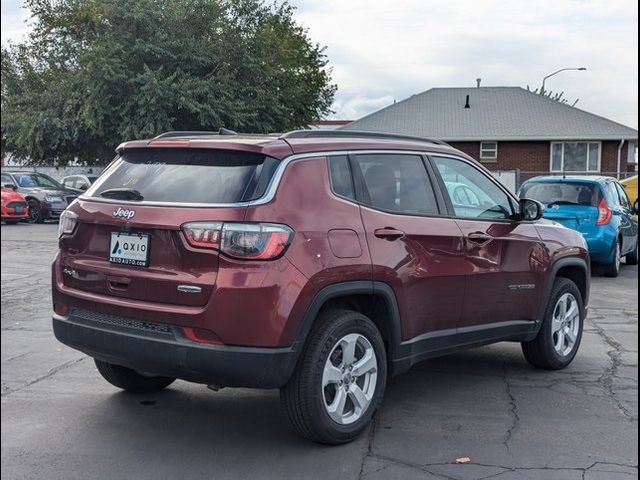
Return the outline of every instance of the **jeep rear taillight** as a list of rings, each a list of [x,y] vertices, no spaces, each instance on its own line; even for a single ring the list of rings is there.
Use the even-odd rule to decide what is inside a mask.
[[[596,225],[600,226],[608,224],[612,217],[613,212],[609,206],[604,198],[602,198],[598,205],[598,217]]]
[[[206,248],[219,250],[221,237],[222,223],[214,222],[193,222],[182,225],[182,229],[189,244],[194,247],[201,248]]]
[[[231,223],[209,222],[193,222],[182,225],[182,229],[189,244],[194,247],[199,248],[215,249],[228,256],[233,258],[251,260],[269,260],[278,258],[284,254],[293,236],[293,231],[286,225],[266,223],[249,223],[235,222]]]

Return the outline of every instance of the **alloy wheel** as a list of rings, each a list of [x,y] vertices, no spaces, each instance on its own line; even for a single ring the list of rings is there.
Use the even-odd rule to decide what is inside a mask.
[[[374,348],[367,338],[360,334],[348,334],[341,338],[333,347],[326,361],[323,372],[322,381],[323,404],[330,418],[335,422],[342,425],[347,425],[357,421],[367,410],[373,398],[377,382],[378,362]]]
[[[573,350],[577,341],[580,329],[580,309],[576,298],[570,293],[565,293],[559,298],[553,311],[552,326],[552,339],[556,353],[563,357],[568,356]]]

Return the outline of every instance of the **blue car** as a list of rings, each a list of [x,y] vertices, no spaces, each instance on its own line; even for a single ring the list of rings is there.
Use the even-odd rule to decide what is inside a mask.
[[[628,265],[636,265],[638,261],[638,233],[637,212],[631,204],[623,187],[614,178],[599,176],[576,176],[574,177],[537,177],[527,181],[521,186],[520,197],[538,200],[546,207],[544,217],[581,232],[587,243],[592,261],[603,265],[605,275],[613,277],[618,276],[623,256]]]

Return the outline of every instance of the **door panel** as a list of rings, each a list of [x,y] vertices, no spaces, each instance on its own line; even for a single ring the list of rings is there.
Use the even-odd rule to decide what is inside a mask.
[[[468,270],[466,294],[460,326],[468,326],[516,320],[535,320],[542,292],[544,250],[534,225],[523,223],[495,223],[484,221],[458,219],[457,223],[464,235]]]
[[[470,161],[456,158],[433,156],[433,162],[440,176],[441,184],[450,204],[450,208],[463,235],[467,267],[466,293],[459,327],[474,326],[516,320],[535,320],[538,313],[538,307],[542,292],[542,266],[544,262],[545,252],[534,224],[515,221],[514,205],[515,201],[491,175]]]
[[[407,340],[427,332],[456,328],[463,305],[465,278],[465,261],[461,231],[452,219],[440,217],[440,206],[423,158],[414,154],[359,154],[351,157],[354,176],[359,187],[359,199],[362,204],[361,213],[372,261],[373,279],[384,281],[392,287],[398,301],[402,322],[402,338]]]
[[[461,231],[453,220],[445,218],[431,218],[396,215],[362,207],[361,211],[373,265],[373,278],[387,283],[392,287],[398,301],[402,322],[403,341],[427,332],[456,328],[462,309],[465,287],[466,260],[462,245]],[[401,237],[382,238],[374,233],[380,229],[394,230],[404,232]]]
[[[623,187],[616,182],[615,185],[619,198],[619,209],[621,219],[620,226],[623,239],[623,247],[622,252],[626,254],[627,253],[633,251],[634,248],[637,248],[637,237],[638,231],[637,220],[634,216],[633,208]]]

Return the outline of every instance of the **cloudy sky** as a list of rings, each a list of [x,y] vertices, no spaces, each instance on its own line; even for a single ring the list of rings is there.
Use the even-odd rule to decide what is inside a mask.
[[[312,39],[325,47],[338,89],[332,118],[355,119],[389,104],[433,87],[458,86],[473,86],[479,76],[483,85],[538,86],[545,75],[559,68],[570,66],[586,66],[587,72],[565,72],[548,80],[547,87],[564,93],[569,100],[580,99],[577,106],[633,127],[638,128],[638,5],[634,0],[538,0],[534,2],[515,0],[290,0],[297,8],[296,18],[307,28]],[[27,13],[21,8],[22,0],[2,0],[2,42],[19,41],[27,30]]]

